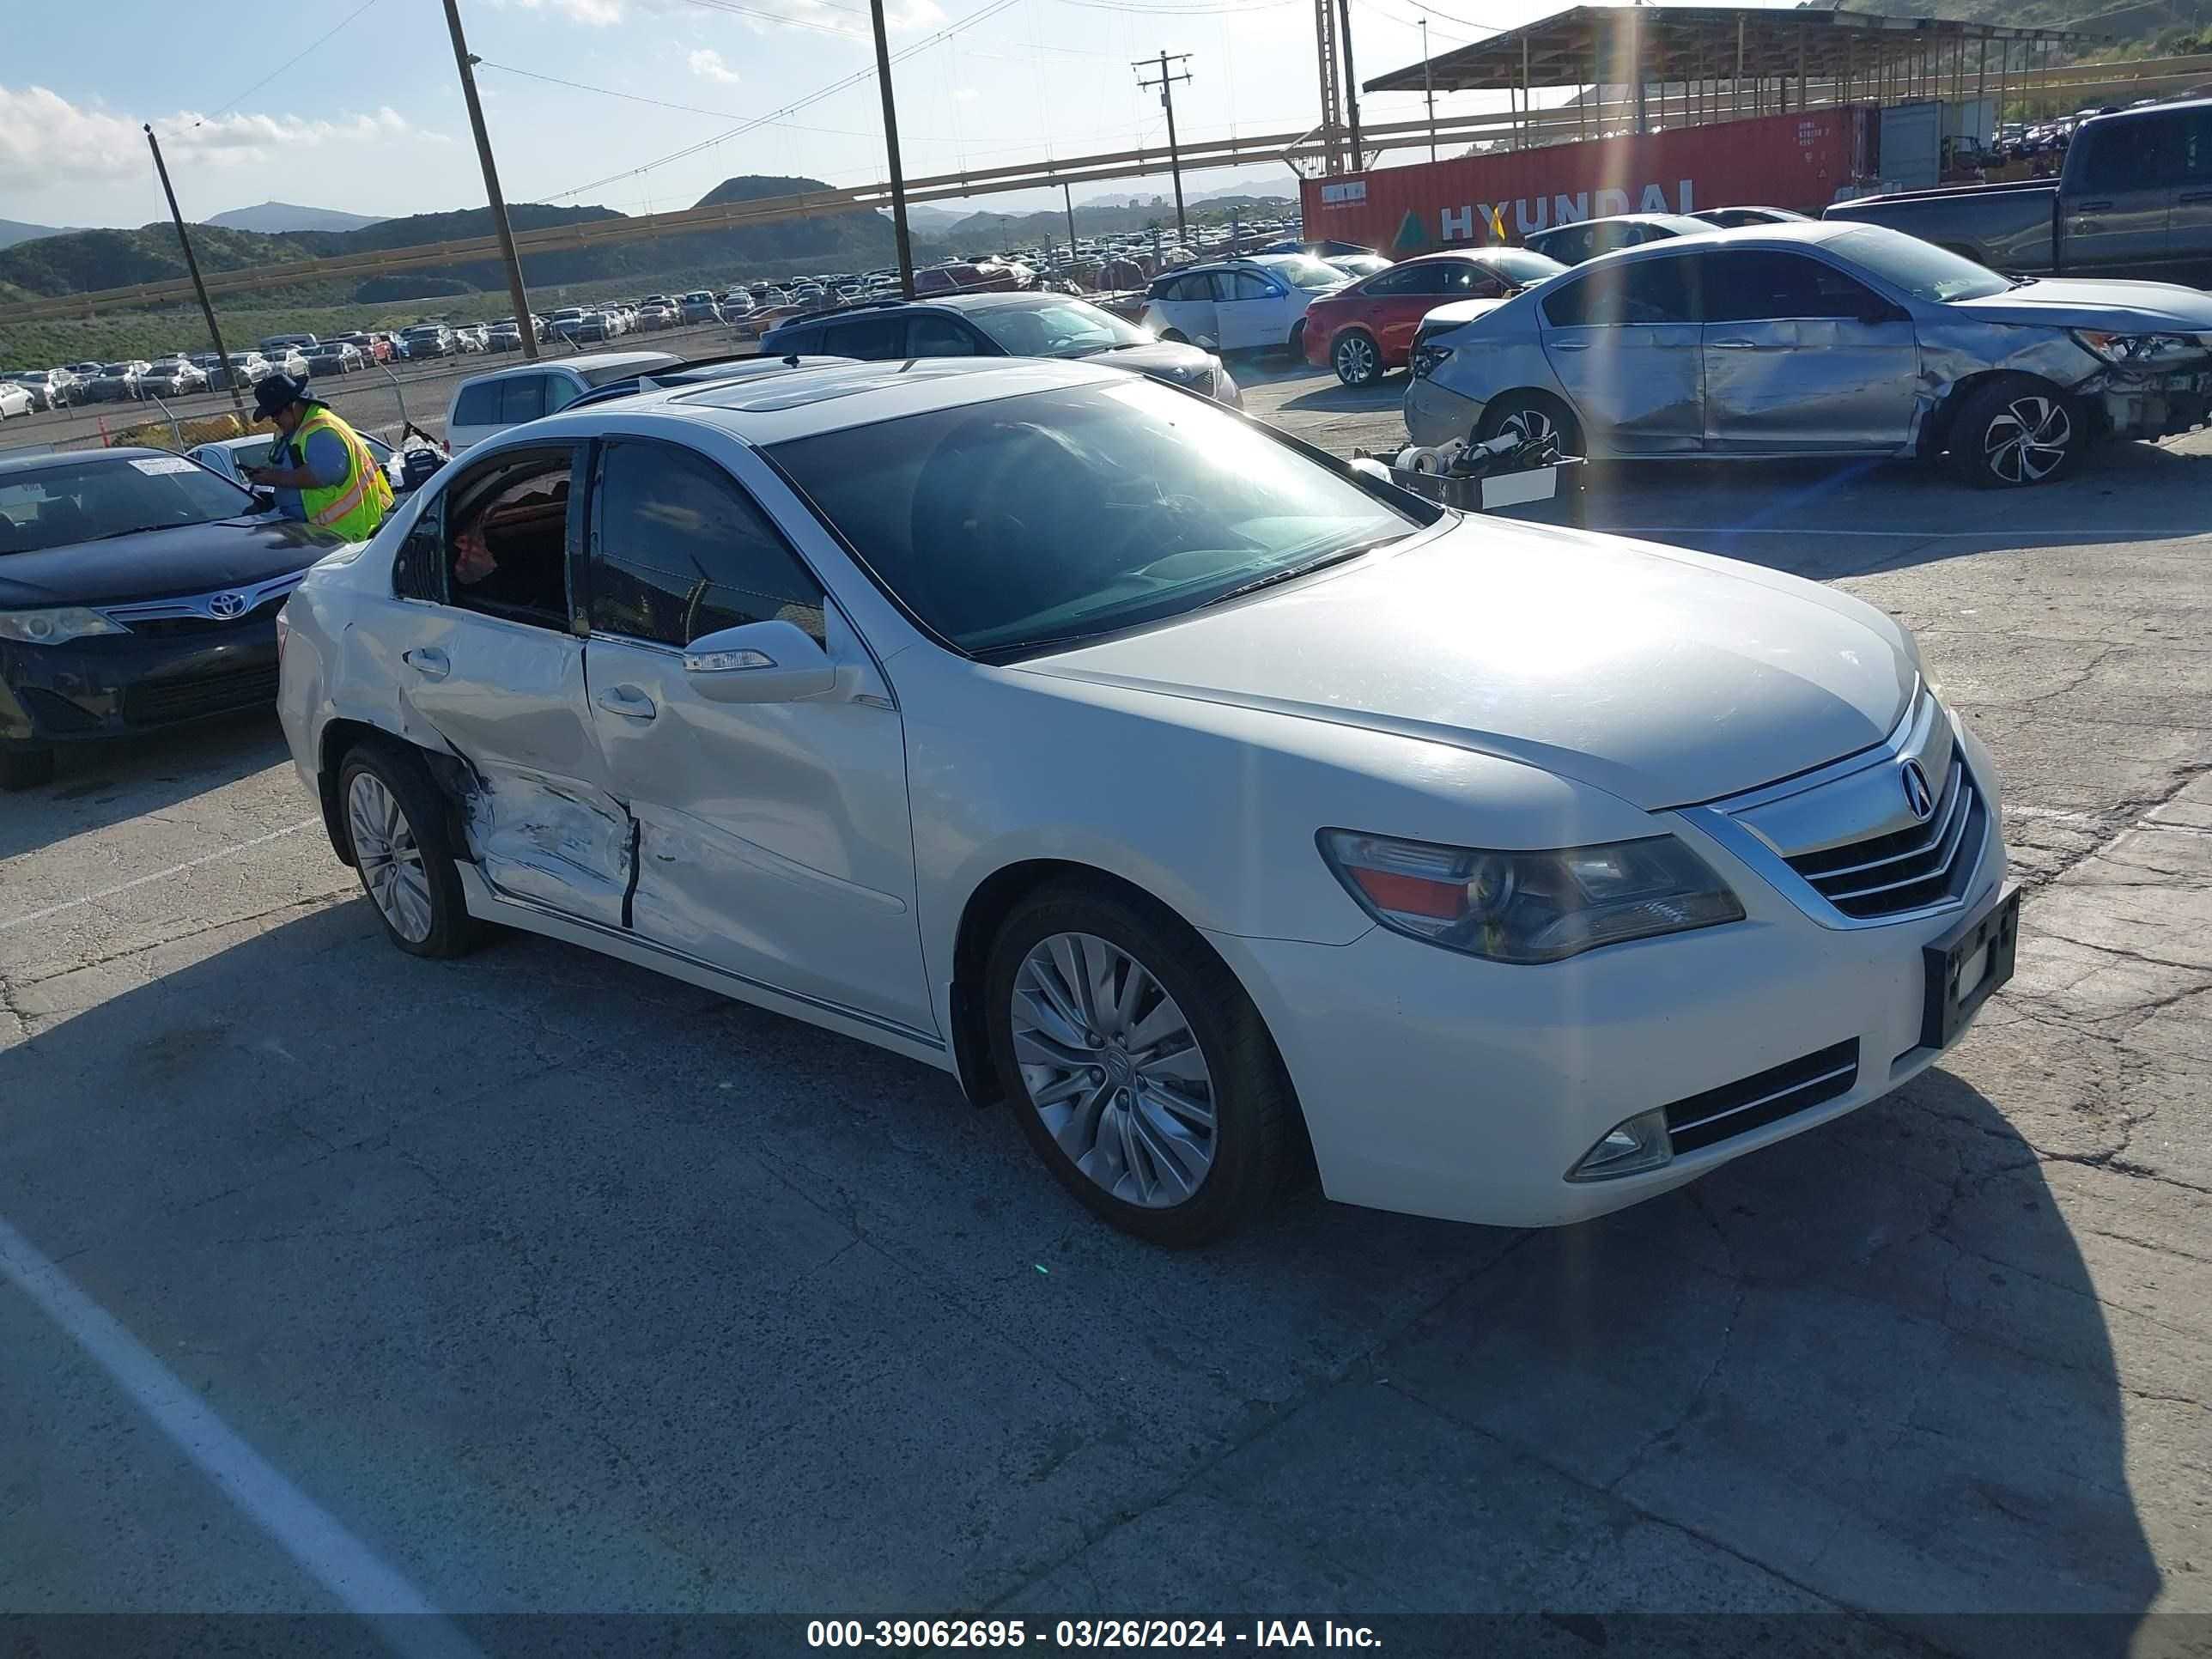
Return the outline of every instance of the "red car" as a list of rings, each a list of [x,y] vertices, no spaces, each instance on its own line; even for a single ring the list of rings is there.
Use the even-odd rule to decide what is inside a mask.
[[[1525,248],[1486,247],[1417,256],[1316,300],[1308,308],[1303,337],[1305,357],[1313,367],[1332,367],[1348,387],[1369,385],[1387,369],[1407,366],[1414,334],[1427,312],[1457,301],[1501,297],[1562,273],[1567,266]]]

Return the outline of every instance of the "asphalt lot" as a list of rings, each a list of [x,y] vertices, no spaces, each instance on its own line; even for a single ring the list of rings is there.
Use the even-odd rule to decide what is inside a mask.
[[[1163,1255],[1101,1229],[1035,1167],[1012,1121],[969,1108],[939,1074],[576,950],[520,937],[440,965],[394,952],[323,839],[270,716],[66,760],[57,783],[0,809],[0,1611],[780,1612],[1546,1615],[1443,1638],[1439,1651],[2168,1654],[2212,1646],[2212,438],[2111,451],[2058,487],[1996,497],[1904,468],[1623,468],[1597,480],[1591,522],[1836,581],[1918,629],[1934,678],[1996,751],[2018,877],[2031,886],[2016,978],[1944,1064],[1887,1100],[1635,1211],[1562,1232],[1512,1234],[1297,1200],[1256,1233],[1205,1255]],[[1354,395],[1323,374],[1240,369],[1254,409],[1340,451],[1395,440],[1399,380]]]

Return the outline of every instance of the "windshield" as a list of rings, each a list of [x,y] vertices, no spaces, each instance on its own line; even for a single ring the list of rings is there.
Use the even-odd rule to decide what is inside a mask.
[[[1303,255],[1269,256],[1256,261],[1298,288],[1309,290],[1329,289],[1343,285],[1349,280],[1344,273],[1318,259]]]
[[[1075,357],[1116,346],[1152,343],[1155,338],[1150,331],[1131,325],[1097,307],[1079,300],[1070,299],[1036,304],[977,308],[966,313],[970,321],[1012,356]]]
[[[0,483],[0,556],[42,550],[141,529],[156,529],[205,523],[256,511],[252,493],[179,456],[161,455],[64,463],[27,472],[11,472]]]
[[[768,451],[897,598],[941,636],[970,653],[1003,659],[1045,644],[1180,616],[1254,583],[1413,533],[1418,522],[1237,416],[1138,378],[1115,383],[1042,392],[785,442]]]
[[[1991,296],[2006,291],[2013,285],[2008,278],[1978,264],[1911,235],[1881,227],[1868,227],[1836,238],[1829,246],[1882,279],[1925,301],[1942,303]]]

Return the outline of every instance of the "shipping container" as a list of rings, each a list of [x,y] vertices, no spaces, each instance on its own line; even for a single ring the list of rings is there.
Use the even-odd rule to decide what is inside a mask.
[[[1557,223],[1630,212],[1683,212],[1732,205],[1771,205],[1816,214],[1858,175],[1874,171],[1868,108],[1844,106],[1486,155],[1304,180],[1302,191],[1305,237],[1344,239],[1376,248],[1392,258],[1495,240],[1498,223],[1510,243]]]

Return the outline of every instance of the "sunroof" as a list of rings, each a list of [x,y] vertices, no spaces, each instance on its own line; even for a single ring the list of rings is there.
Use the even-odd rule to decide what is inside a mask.
[[[767,412],[790,409],[859,393],[889,389],[920,380],[939,378],[1005,367],[1003,361],[930,358],[824,368],[815,373],[795,372],[788,377],[772,377],[764,384],[744,382],[705,388],[677,399],[686,405],[703,405],[744,412]]]

